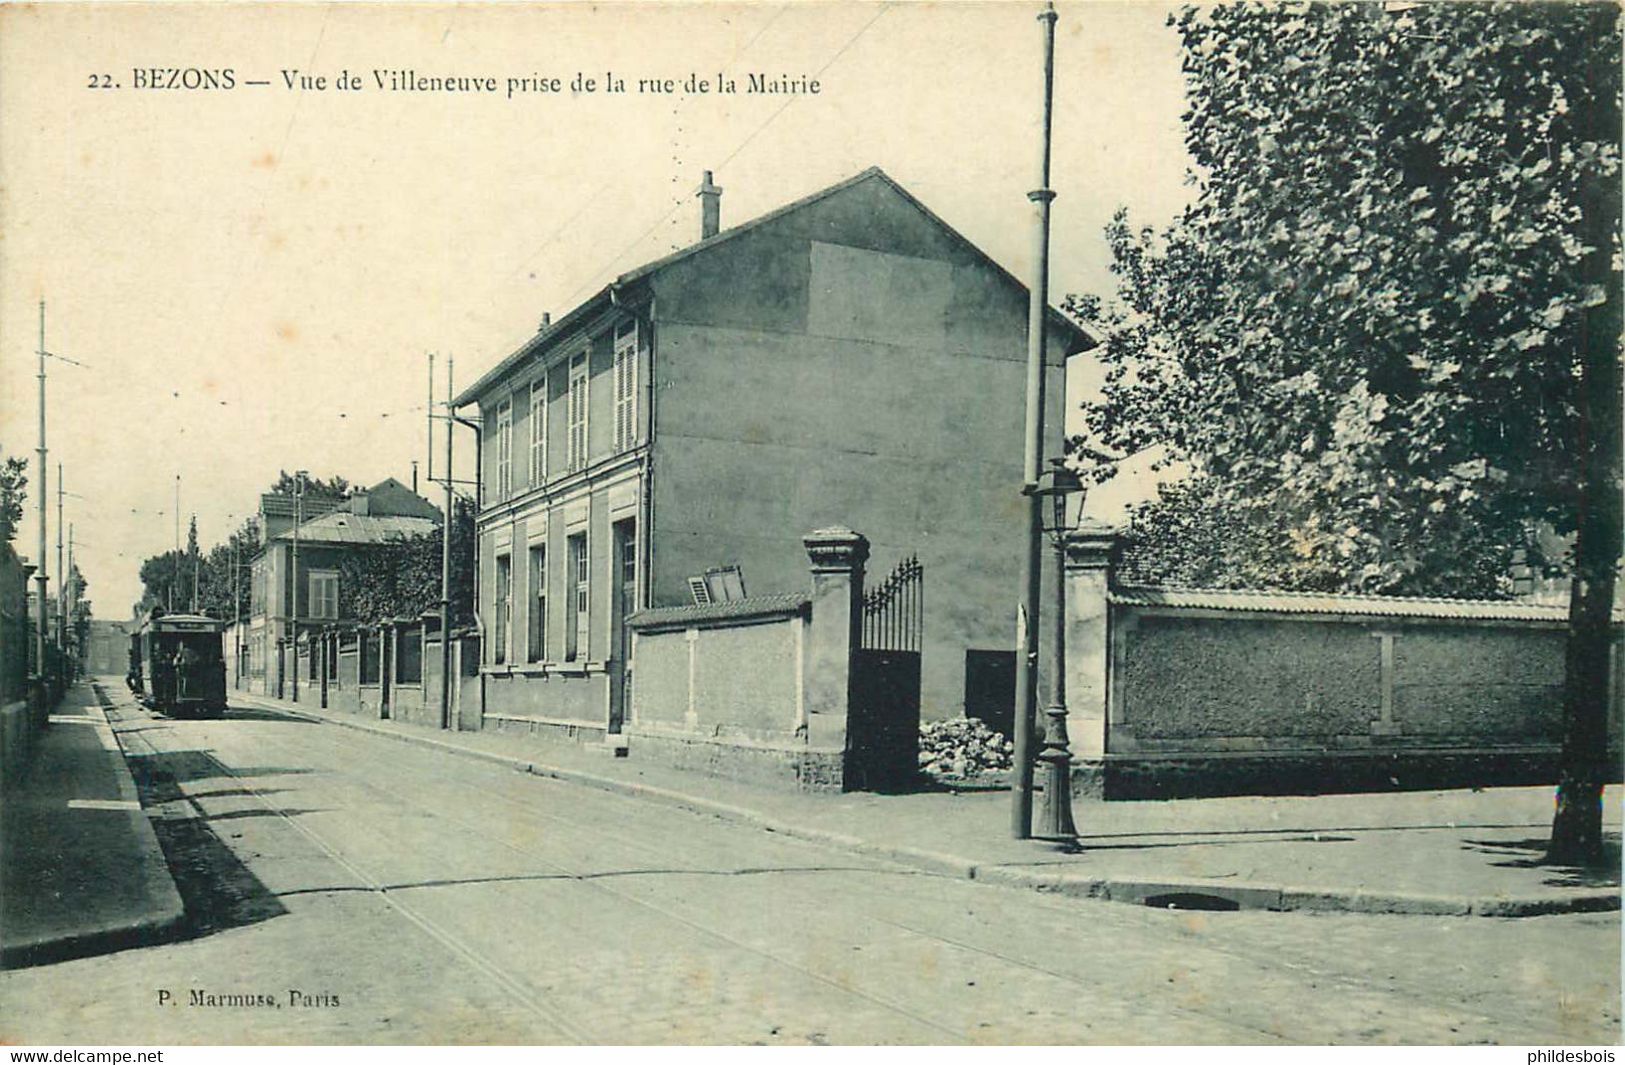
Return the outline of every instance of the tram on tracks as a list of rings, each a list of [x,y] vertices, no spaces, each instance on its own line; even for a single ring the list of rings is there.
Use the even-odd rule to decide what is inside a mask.
[[[205,615],[167,614],[156,608],[140,620],[130,639],[128,686],[144,706],[172,716],[221,717],[226,707],[226,678],[223,641],[226,622]]]

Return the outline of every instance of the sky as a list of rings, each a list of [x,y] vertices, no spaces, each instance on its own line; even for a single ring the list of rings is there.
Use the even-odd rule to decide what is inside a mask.
[[[36,556],[39,303],[44,299],[49,465],[48,552],[54,587],[58,462],[64,469],[63,515],[99,618],[124,619],[140,594],[139,561],[174,545],[178,475],[182,540],[193,513],[205,548],[249,517],[281,469],[372,484],[427,460],[428,353],[437,352],[435,389],[443,397],[448,356],[459,391],[533,334],[544,311],[560,316],[617,274],[699,239],[697,189],[703,169],[715,171],[725,229],[876,164],[1020,278],[1031,277],[1028,191],[1037,184],[1042,38],[1036,3],[787,4],[211,5],[0,6],[0,454],[29,457],[30,509],[14,547]],[[1120,205],[1139,222],[1164,223],[1187,201],[1178,42],[1159,4],[1095,2],[1057,5],[1052,296],[1111,290],[1103,228]],[[374,71],[496,78],[496,92],[381,92]],[[1111,520],[1148,482],[1129,477],[1091,495],[1089,514]],[[750,74],[821,83],[818,94],[746,93]],[[561,91],[508,91],[508,79],[561,79]],[[459,429],[458,476],[472,476],[472,436]],[[1071,399],[1085,394],[1093,367],[1074,367]],[[593,93],[570,92],[578,73],[598,83]],[[690,73],[711,83],[711,92],[684,91]],[[736,80],[738,93],[717,93],[718,76]],[[626,82],[624,94],[603,91],[610,75]],[[336,87],[347,71],[361,88]]]

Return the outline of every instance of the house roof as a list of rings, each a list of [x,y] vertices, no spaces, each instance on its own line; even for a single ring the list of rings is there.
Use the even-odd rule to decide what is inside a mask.
[[[1202,589],[1128,586],[1114,589],[1111,595],[1112,602],[1129,605],[1250,612],[1286,612],[1305,614],[1460,620],[1533,621],[1567,623],[1568,606],[1515,600],[1491,600],[1328,594],[1305,592]],[[1622,617],[1616,610],[1615,621]]]
[[[300,541],[308,543],[376,544],[436,530],[440,523],[434,519],[392,515],[359,515],[344,511],[335,511],[306,521],[298,527]],[[293,530],[289,529],[276,535],[273,540],[292,541],[294,534]]]
[[[837,183],[622,274],[595,294],[531,337],[460,393],[453,401],[454,408],[467,405],[524,359],[575,329],[580,323],[610,305],[615,291],[703,251],[707,251],[787,215],[868,180],[880,180],[893,189],[912,206],[1010,282],[1025,291],[1027,287],[1009,271],[916,198],[876,165]],[[1092,334],[1051,306],[1047,311],[1050,323],[1071,333],[1079,342],[1077,352],[1092,349],[1100,343]]]
[[[628,615],[627,623],[638,630],[667,627],[682,627],[755,618],[769,619],[789,616],[803,611],[810,602],[810,596],[803,592],[767,594],[716,603],[647,608]]]

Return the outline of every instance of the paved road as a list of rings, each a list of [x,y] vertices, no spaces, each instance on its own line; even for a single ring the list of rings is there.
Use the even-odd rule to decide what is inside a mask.
[[[917,873],[701,816],[242,706],[214,723],[154,719],[112,691],[119,725],[191,915],[188,935],[176,943],[0,974],[0,1040],[30,1043],[589,1042],[593,1043],[1306,1042],[1617,1042],[1620,930],[1617,913],[1508,920],[1257,913],[1180,913],[1049,897]]]

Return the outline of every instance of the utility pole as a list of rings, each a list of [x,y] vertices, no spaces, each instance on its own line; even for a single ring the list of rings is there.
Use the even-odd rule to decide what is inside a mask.
[[[67,588],[65,613],[77,622],[77,603],[79,596],[79,582],[74,576],[74,546],[73,527],[70,523],[69,528],[67,559],[66,568],[62,570],[64,583]],[[77,655],[78,650],[77,629],[76,624],[71,624],[68,629]],[[59,486],[61,480],[59,474]]]
[[[181,475],[177,472],[175,482],[174,509],[174,563],[172,580],[168,595],[168,612],[173,613],[175,589],[181,577],[180,560],[180,528],[179,523]]]
[[[1022,493],[1027,513],[1022,555],[1020,603],[1018,607],[1016,693],[1014,721],[1011,832],[1012,838],[1029,839],[1032,828],[1033,737],[1037,695],[1038,649],[1042,536],[1042,497],[1037,493],[1045,435],[1046,318],[1049,263],[1050,207],[1055,195],[1050,188],[1050,141],[1056,12],[1051,4],[1038,16],[1044,36],[1044,51],[1039,186],[1027,195],[1034,206],[1034,276],[1029,299],[1024,462]]]
[[[56,547],[59,579],[58,592],[58,607],[57,641],[59,649],[66,649],[67,640],[66,608],[67,602],[69,573],[64,564],[63,518],[64,496],[64,481],[62,464],[59,460],[58,468]]]
[[[191,606],[191,613],[195,615],[199,613],[199,600],[200,550],[193,550],[194,569],[192,585]],[[195,527],[195,512],[191,519]]]
[[[47,483],[45,332],[45,304],[42,298],[39,303],[38,386],[39,393],[37,458],[38,462],[39,488],[37,598],[39,612],[36,639],[36,674],[42,681],[46,671],[46,650],[48,635],[47,609],[47,516],[48,500]]]
[[[295,476],[295,521],[293,529],[290,583],[292,592],[289,633],[289,645],[292,650],[292,699],[297,703],[299,674],[297,649],[299,592],[299,528],[302,521],[302,496],[306,471],[298,470]]]
[[[448,422],[445,432],[444,507],[442,532],[441,615],[442,673],[441,698],[441,727],[448,730],[451,726],[451,570],[454,497],[453,492],[453,434],[450,422],[453,394],[453,361],[449,354],[446,363],[446,415]]]
[[[426,416],[427,442],[426,447],[427,457],[426,480],[428,484],[434,484],[434,470],[433,466],[434,448],[433,434],[434,412],[434,372],[435,354],[431,351],[427,356],[428,366]]]
[[[240,582],[239,563],[240,543],[237,534],[233,533],[231,538],[232,550],[233,629],[234,635],[234,656],[233,669],[234,687],[241,688],[242,654],[240,603]]]

